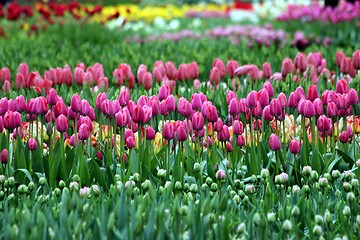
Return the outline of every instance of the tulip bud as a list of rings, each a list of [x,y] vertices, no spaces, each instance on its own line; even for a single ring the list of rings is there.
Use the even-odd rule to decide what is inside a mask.
[[[28,149],[32,151],[33,151],[37,150],[38,146],[38,142],[35,140],[37,139],[31,138],[28,140]]]
[[[272,75],[272,71],[270,63],[266,62],[262,65],[262,67],[263,75],[265,79],[270,79],[270,78]]]
[[[248,94],[246,98],[245,103],[248,108],[254,108],[256,107],[257,97],[257,92],[253,90],[254,91],[252,91]]]
[[[80,111],[81,109],[81,98],[78,94],[74,94],[71,99],[71,101],[70,105],[72,109],[72,111],[74,111],[76,113]]]
[[[7,149],[3,149],[1,152],[1,163],[3,164],[7,164],[8,162],[8,151]]]
[[[293,72],[293,64],[291,59],[289,58],[285,58],[282,63],[281,74],[284,79],[288,74],[289,74]]]
[[[68,128],[68,121],[66,117],[62,114],[56,119],[56,127],[57,131],[62,132],[66,132]]]
[[[353,67],[357,70],[359,70],[360,68],[360,50],[356,50],[353,54],[352,57]]]
[[[344,53],[341,51],[337,51],[336,54],[336,63],[339,68],[340,68],[342,60],[346,57]]]
[[[290,152],[294,154],[298,154],[300,151],[300,143],[297,139],[293,139],[290,143],[289,149],[290,147]]]
[[[268,143],[271,150],[276,151],[276,150],[280,150],[281,148],[281,144],[279,139],[277,135],[273,133],[270,135],[269,142],[270,143]]]

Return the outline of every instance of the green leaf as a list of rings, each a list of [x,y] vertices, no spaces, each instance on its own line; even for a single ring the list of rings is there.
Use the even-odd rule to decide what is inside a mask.
[[[31,176],[31,175],[27,169],[16,169],[14,172],[14,177],[19,184],[25,184],[29,182],[33,182],[33,180]],[[25,181],[26,178],[29,181]]]
[[[349,164],[353,164],[355,163],[354,159],[353,159],[347,154],[343,151],[339,149],[336,149],[337,153],[342,157],[345,162]]]
[[[94,159],[90,159],[88,162],[88,165],[91,178],[94,178],[99,184],[103,189],[106,189],[105,177],[100,168]]]

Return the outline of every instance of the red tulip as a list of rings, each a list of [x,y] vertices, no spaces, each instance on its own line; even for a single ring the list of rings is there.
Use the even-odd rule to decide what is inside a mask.
[[[281,144],[279,139],[277,135],[273,133],[270,136],[269,140],[268,144],[269,142],[269,146],[271,150],[276,151],[281,149]]]
[[[326,117],[325,115],[322,115],[318,118],[317,123],[317,127],[320,132],[324,132],[324,133],[329,131],[331,129],[332,125],[332,121],[331,119]]]
[[[53,110],[55,117],[56,118],[62,114],[66,116],[68,115],[68,110],[66,106],[63,101],[58,101],[54,107],[53,106]]]

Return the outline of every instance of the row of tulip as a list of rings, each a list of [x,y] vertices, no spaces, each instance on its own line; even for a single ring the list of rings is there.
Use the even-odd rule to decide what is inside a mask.
[[[340,79],[332,75],[326,76],[324,83],[310,74],[308,70],[315,67],[315,75],[323,73],[324,61],[318,53],[311,54],[307,57],[300,52],[293,63],[290,59],[284,59],[281,73],[273,73],[269,63],[264,63],[262,72],[254,65],[238,66],[237,61],[230,61],[225,65],[220,59],[215,59],[210,75],[209,84],[201,84],[198,79],[198,67],[196,63],[180,65],[179,70],[170,62],[157,62],[152,73],[163,84],[153,86],[152,75],[143,64],[138,69],[137,78],[138,86],[134,86],[135,78],[129,65],[121,64],[113,73],[119,85],[128,84],[117,96],[108,91],[113,100],[103,92],[99,93],[95,102],[82,98],[77,94],[63,98],[57,95],[57,91],[50,86],[45,96],[27,99],[21,95],[11,99],[4,98],[0,99],[1,113],[0,124],[2,133],[6,128],[1,141],[3,164],[9,163],[3,173],[11,174],[19,169],[43,173],[50,179],[51,186],[55,186],[57,178],[65,180],[78,170],[84,184],[90,184],[94,179],[87,166],[98,169],[95,179],[104,186],[113,182],[112,174],[120,170],[124,181],[132,174],[139,172],[142,178],[147,178],[149,173],[143,172],[146,167],[152,174],[159,168],[164,168],[167,176],[180,180],[187,175],[192,175],[192,165],[201,160],[208,165],[206,174],[214,177],[221,159],[228,159],[227,167],[234,179],[239,175],[258,174],[262,166],[269,166],[274,172],[285,171],[291,176],[302,167],[309,164],[321,174],[326,170],[340,152],[349,164],[357,159],[359,123],[358,115],[358,92],[348,86],[354,76],[349,69],[359,69],[359,49],[350,59],[338,51],[337,58],[341,72],[346,79]],[[231,76],[236,92],[229,90],[225,95],[219,81],[227,74]],[[294,154],[292,161],[296,162],[296,154],[300,154],[300,164],[289,170],[284,155],[288,150]],[[277,88],[283,81],[294,84],[294,91],[288,93],[280,92]],[[53,70],[53,77],[59,72],[66,84],[73,74],[67,69]],[[258,91],[238,88],[235,83],[244,79],[250,86],[260,87]],[[31,75],[26,64],[21,64],[17,75],[29,79]],[[87,73],[94,72],[99,78],[105,78],[99,65],[87,69]],[[183,87],[193,78],[193,84],[199,93]],[[78,64],[74,77],[80,72],[85,76],[83,64]],[[76,164],[67,162],[75,155],[80,161]],[[264,149],[274,150],[275,156],[265,154]],[[4,67],[1,71],[2,79],[9,72]],[[258,80],[263,78],[269,79],[260,86]],[[256,157],[255,151],[262,152],[262,159]],[[107,171],[107,175],[100,174],[102,166]],[[153,162],[157,158],[164,160],[162,164]],[[217,95],[208,94],[208,89],[213,89]],[[91,91],[86,83],[83,93]],[[273,156],[277,160],[274,166],[270,160]],[[23,144],[27,145],[28,153],[24,153]],[[294,176],[293,183],[299,182],[299,178]],[[37,161],[30,155],[34,150]],[[326,87],[336,85],[335,91]],[[305,91],[298,82],[305,84]],[[307,159],[311,152],[312,160]],[[221,99],[214,97],[223,95]],[[54,152],[62,153],[54,156]],[[79,164],[75,170],[73,165]],[[50,76],[50,71],[44,75]]]

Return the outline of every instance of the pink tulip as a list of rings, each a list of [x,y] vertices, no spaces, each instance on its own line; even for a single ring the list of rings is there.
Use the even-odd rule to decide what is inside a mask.
[[[37,150],[38,146],[38,142],[35,140],[37,139],[31,138],[28,140],[28,145],[27,143],[28,148],[30,151],[34,151]]]
[[[143,85],[144,83],[144,89],[146,90],[150,90],[152,87],[153,81],[151,73],[146,73],[144,76],[144,80]]]
[[[277,135],[273,133],[270,135],[269,142],[269,146],[271,150],[276,151],[281,149],[281,144],[279,139]]]
[[[278,115],[279,117],[282,113],[282,110],[280,101],[276,98],[274,98],[270,103],[270,114],[277,117]]]
[[[145,115],[143,107],[139,105],[136,105],[133,111],[133,114],[130,116],[132,116],[132,120],[136,123],[144,123],[145,121]]]
[[[8,162],[8,151],[7,149],[3,149],[1,152],[1,163],[3,164],[7,164]]]
[[[289,74],[293,72],[293,68],[294,68],[292,61],[290,58],[285,58],[282,63],[281,73],[283,78],[284,78]]]
[[[245,142],[245,137],[243,135],[239,135],[237,138],[237,145],[241,147],[245,145],[246,141]]]
[[[229,114],[233,116],[238,115],[240,112],[239,106],[239,102],[238,102],[237,98],[232,98],[229,105],[228,110]]]
[[[242,122],[238,120],[234,120],[232,126],[234,136],[235,135],[241,135],[244,131],[244,127]]]
[[[155,130],[150,126],[148,126],[145,131],[147,141],[148,140],[153,140],[155,137]]]
[[[63,115],[67,116],[68,114],[68,110],[66,106],[63,101],[58,101],[54,107],[53,106],[53,110],[55,118],[56,118],[61,115],[63,114]]]
[[[295,58],[294,64],[296,69],[297,68],[300,72],[305,72],[307,70],[308,66],[308,64],[306,56],[304,53],[298,53]]]
[[[136,145],[136,144],[135,140],[133,136],[130,136],[126,138],[125,140],[125,144],[129,149],[130,147],[130,149],[135,147]]]
[[[332,125],[332,121],[331,119],[326,117],[325,115],[322,115],[318,118],[317,123],[317,127],[320,132],[324,132],[324,133],[329,131],[331,129]]]
[[[180,125],[177,129],[176,132],[178,141],[186,141],[188,139],[188,135],[186,127],[184,125]]]
[[[351,70],[352,62],[351,63],[351,58],[348,57],[344,57],[341,62],[340,69],[340,71],[344,74],[350,74]]]
[[[130,93],[128,89],[126,88],[122,90],[121,90],[120,94],[118,98],[118,100],[121,106],[126,106],[128,103],[130,99]]]
[[[25,99],[23,95],[20,95],[15,98],[16,110],[21,113],[21,112],[26,111],[27,106],[26,105]]]
[[[336,93],[344,94],[348,93],[349,89],[347,81],[344,79],[342,79],[338,81],[336,85]]]
[[[163,137],[167,140],[170,140],[174,138],[175,129],[174,128],[174,124],[173,124],[169,122],[165,122],[163,129],[163,134],[162,132]]]
[[[356,70],[359,70],[360,68],[360,50],[356,50],[353,54],[352,56],[352,60],[353,66]]]
[[[233,60],[231,60],[227,62],[226,67],[226,72],[232,79],[235,75],[235,70],[238,66],[238,62]]]
[[[297,139],[293,139],[290,143],[289,148],[291,153],[296,154],[298,154],[300,151],[301,144],[300,143]]]
[[[262,116],[265,121],[272,121],[274,117],[271,113],[270,109],[270,105],[266,106],[265,106],[263,110]]]
[[[345,55],[342,51],[338,51],[337,53],[336,51],[336,63],[339,68],[340,68],[342,60],[346,57]]]
[[[90,129],[88,125],[84,123],[83,122],[79,128],[78,136],[79,140],[83,141],[88,139],[90,136]]]
[[[195,112],[193,116],[192,117],[192,129],[196,130],[200,130],[204,128],[204,119],[202,113],[198,112]]]
[[[65,116],[61,114],[56,120],[56,127],[57,131],[62,132],[62,133],[67,131],[68,127],[68,120]]]
[[[210,72],[209,80],[212,85],[216,86],[220,83],[221,77],[221,72],[217,67],[213,67]]]
[[[222,131],[217,132],[217,134],[218,140],[224,142],[224,141],[228,141],[230,138],[230,134],[228,126],[224,125],[223,126],[221,130]]]
[[[162,85],[159,90],[158,96],[159,100],[160,101],[161,101],[167,98],[170,94],[170,90],[169,86],[165,85]]]
[[[251,108],[252,108],[256,107],[257,99],[257,92],[253,90],[254,91],[252,91],[247,95],[245,105],[246,103],[246,107]]]
[[[268,92],[269,98],[272,98],[274,95],[274,90],[272,84],[268,81],[266,81],[263,85],[263,89],[266,89]]]
[[[338,110],[336,104],[334,102],[330,102],[329,104],[328,102],[327,109],[327,116],[331,118],[338,116]]]
[[[177,70],[175,66],[172,62],[169,61],[165,63],[166,74],[168,78],[168,79],[173,80],[177,79],[176,78]],[[163,99],[159,99],[160,101]]]
[[[270,79],[270,78],[272,75],[272,71],[270,63],[266,62],[262,65],[262,67],[263,75],[265,79]]]
[[[358,94],[356,90],[352,88],[351,88],[347,94],[346,97],[346,99],[349,105],[357,105],[359,101],[358,98]]]

